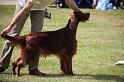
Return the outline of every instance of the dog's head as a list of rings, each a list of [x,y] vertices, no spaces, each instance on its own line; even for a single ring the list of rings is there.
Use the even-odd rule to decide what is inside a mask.
[[[84,13],[80,11],[81,12],[73,12],[74,15],[78,21],[84,22],[88,20],[90,16],[90,13]]]
[[[74,29],[72,30],[77,29],[77,24],[78,26],[79,22],[84,22],[88,20],[90,16],[90,13],[84,13],[80,11],[81,12],[73,12],[70,16],[67,26],[68,27],[70,28],[68,29]]]

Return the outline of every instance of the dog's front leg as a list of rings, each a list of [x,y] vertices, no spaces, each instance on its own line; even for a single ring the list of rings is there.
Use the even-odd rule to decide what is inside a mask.
[[[62,72],[67,75],[73,75],[72,66],[72,57],[71,57],[66,54],[64,54],[60,59],[60,64],[61,66],[60,67]]]
[[[60,68],[63,73],[67,73],[64,71],[66,70],[64,64],[64,59],[62,58],[60,58]]]
[[[65,60],[65,68],[66,70],[65,71],[67,75],[73,75],[72,66],[72,57],[71,56],[67,54]]]

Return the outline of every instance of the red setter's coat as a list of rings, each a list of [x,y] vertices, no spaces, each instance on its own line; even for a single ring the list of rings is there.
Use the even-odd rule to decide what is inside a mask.
[[[18,45],[19,45],[20,49],[20,52],[18,58],[12,63],[13,67],[13,74],[17,74],[18,77],[20,74],[20,70],[24,65],[33,63],[36,57],[40,56],[41,53],[41,56],[46,56],[44,57],[51,55],[51,54],[55,54],[60,60],[60,67],[63,73],[69,75],[73,74],[72,67],[72,58],[76,52],[77,45],[76,34],[77,27],[80,21],[85,21],[89,19],[90,13],[74,12],[73,13],[68,21],[67,25],[65,27],[55,31],[39,32],[34,32],[30,34],[23,36],[19,36],[13,37],[9,36],[5,33],[4,32],[1,36],[6,39],[10,40],[13,44]]]

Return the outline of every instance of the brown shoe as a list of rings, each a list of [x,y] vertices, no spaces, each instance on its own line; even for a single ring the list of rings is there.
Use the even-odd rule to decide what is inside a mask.
[[[38,69],[34,69],[29,71],[29,75],[33,75],[40,76],[45,76],[47,74],[45,73],[40,72]]]

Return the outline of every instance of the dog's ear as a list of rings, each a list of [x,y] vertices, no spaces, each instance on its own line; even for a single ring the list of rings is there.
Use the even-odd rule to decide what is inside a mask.
[[[80,11],[81,12],[74,12],[76,11],[73,12],[75,16],[77,19],[78,20],[82,22],[84,22],[88,20],[90,16],[90,13],[84,13]]]

